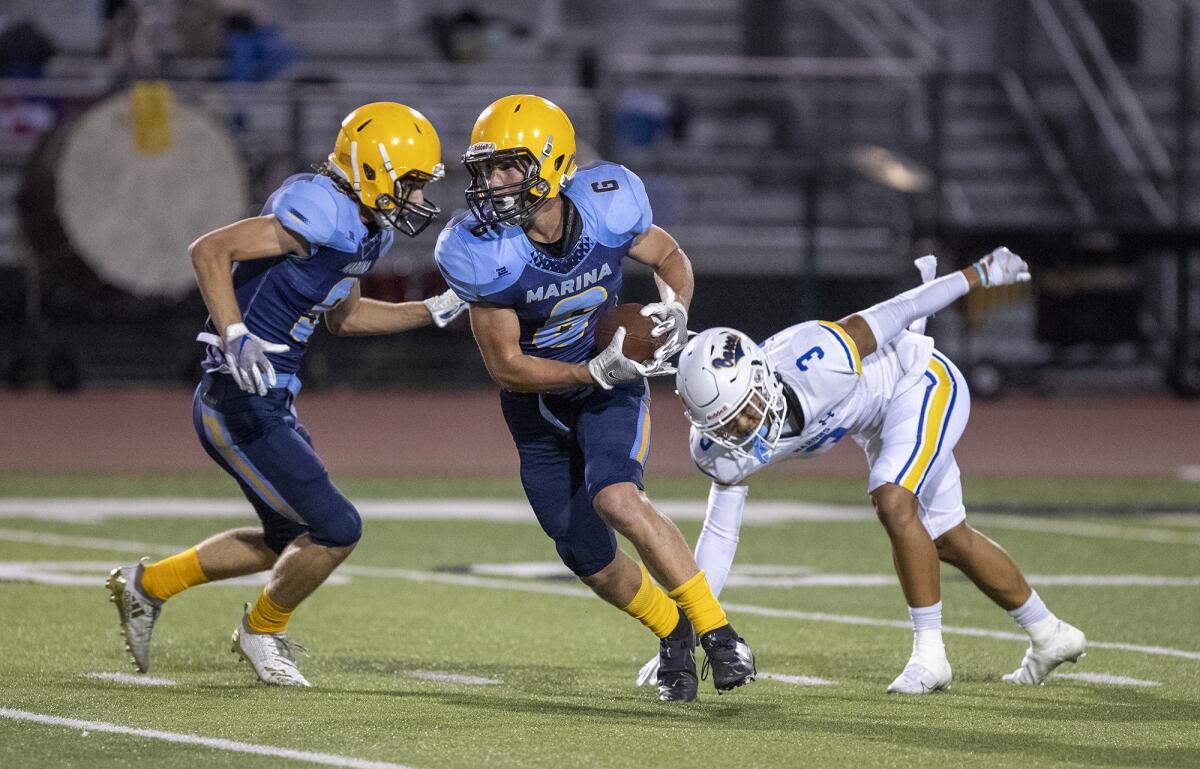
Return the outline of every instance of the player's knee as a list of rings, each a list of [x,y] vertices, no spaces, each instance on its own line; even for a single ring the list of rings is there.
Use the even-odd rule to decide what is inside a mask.
[[[307,528],[301,524],[281,516],[275,516],[264,521],[262,527],[262,536],[264,545],[278,556],[295,539],[306,532]]]
[[[348,501],[342,500],[342,503],[337,505],[323,516],[317,525],[310,526],[310,536],[314,543],[327,547],[342,548],[353,548],[362,536],[362,524],[360,515]]]
[[[643,491],[631,483],[617,483],[605,487],[598,492],[593,500],[593,506],[599,516],[612,528],[623,534],[636,530],[645,524],[648,516],[655,514]]]
[[[917,519],[917,503],[915,495],[903,487],[896,484],[885,484],[874,491],[871,496],[877,517],[887,530],[892,530],[904,527]]]
[[[964,523],[949,530],[934,540],[938,555],[940,560],[952,565],[956,565],[964,560],[965,554],[971,545],[972,530]]]
[[[615,543],[607,547],[593,543],[586,546],[562,540],[556,542],[556,550],[564,564],[587,584],[592,585],[591,579],[603,579],[604,572],[612,563],[616,554]]]

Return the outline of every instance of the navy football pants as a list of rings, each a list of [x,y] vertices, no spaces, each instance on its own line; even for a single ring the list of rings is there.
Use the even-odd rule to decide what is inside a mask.
[[[611,563],[617,552],[614,531],[595,513],[592,502],[599,491],[612,484],[630,482],[643,489],[643,468],[649,452],[650,438],[649,391],[643,380],[606,391],[594,388],[567,395],[501,392],[501,407],[519,453],[521,480],[529,501],[542,528],[554,540],[561,560],[580,577],[591,576]]]
[[[212,459],[236,480],[261,520],[267,545],[278,554],[296,537],[307,531],[315,543],[332,547],[353,545],[361,537],[361,520],[355,508],[331,482],[306,430],[298,423],[293,405],[294,394],[285,388],[272,388],[265,397],[242,392],[227,374],[213,373],[204,375],[193,398],[193,423],[202,444]]]

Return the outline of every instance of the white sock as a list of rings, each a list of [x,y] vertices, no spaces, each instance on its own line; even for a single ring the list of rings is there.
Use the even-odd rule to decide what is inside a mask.
[[[913,654],[940,657],[945,657],[945,649],[942,637],[942,604],[940,601],[933,605],[926,607],[909,607],[908,611],[914,630]]]
[[[1046,606],[1035,589],[1028,600],[1019,607],[1008,612],[1015,622],[1027,632],[1033,641],[1038,641],[1053,633],[1057,625],[1058,619]]]

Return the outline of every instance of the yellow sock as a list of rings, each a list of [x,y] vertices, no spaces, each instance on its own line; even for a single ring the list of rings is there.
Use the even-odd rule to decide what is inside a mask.
[[[645,566],[640,564],[642,582],[634,598],[623,610],[641,622],[660,638],[666,638],[678,623],[679,619],[677,606],[660,587],[654,584]]]
[[[726,615],[709,586],[704,572],[701,571],[668,594],[682,608],[692,624],[698,636],[729,623]]]
[[[165,600],[189,588],[209,581],[200,564],[197,548],[193,547],[183,552],[147,566],[143,568],[141,587],[150,595],[161,600]]]
[[[271,599],[264,589],[248,616],[247,621],[250,630],[255,633],[262,633],[279,634],[285,631],[294,608],[288,608],[281,606]]]

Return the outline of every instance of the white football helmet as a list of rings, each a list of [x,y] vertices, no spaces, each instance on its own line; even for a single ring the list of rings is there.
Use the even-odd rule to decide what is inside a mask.
[[[707,437],[737,454],[766,463],[778,442],[786,422],[787,406],[783,383],[776,377],[760,347],[748,336],[731,328],[717,327],[702,332],[690,340],[680,355],[676,380],[676,391],[685,406],[685,416],[694,427]]]

